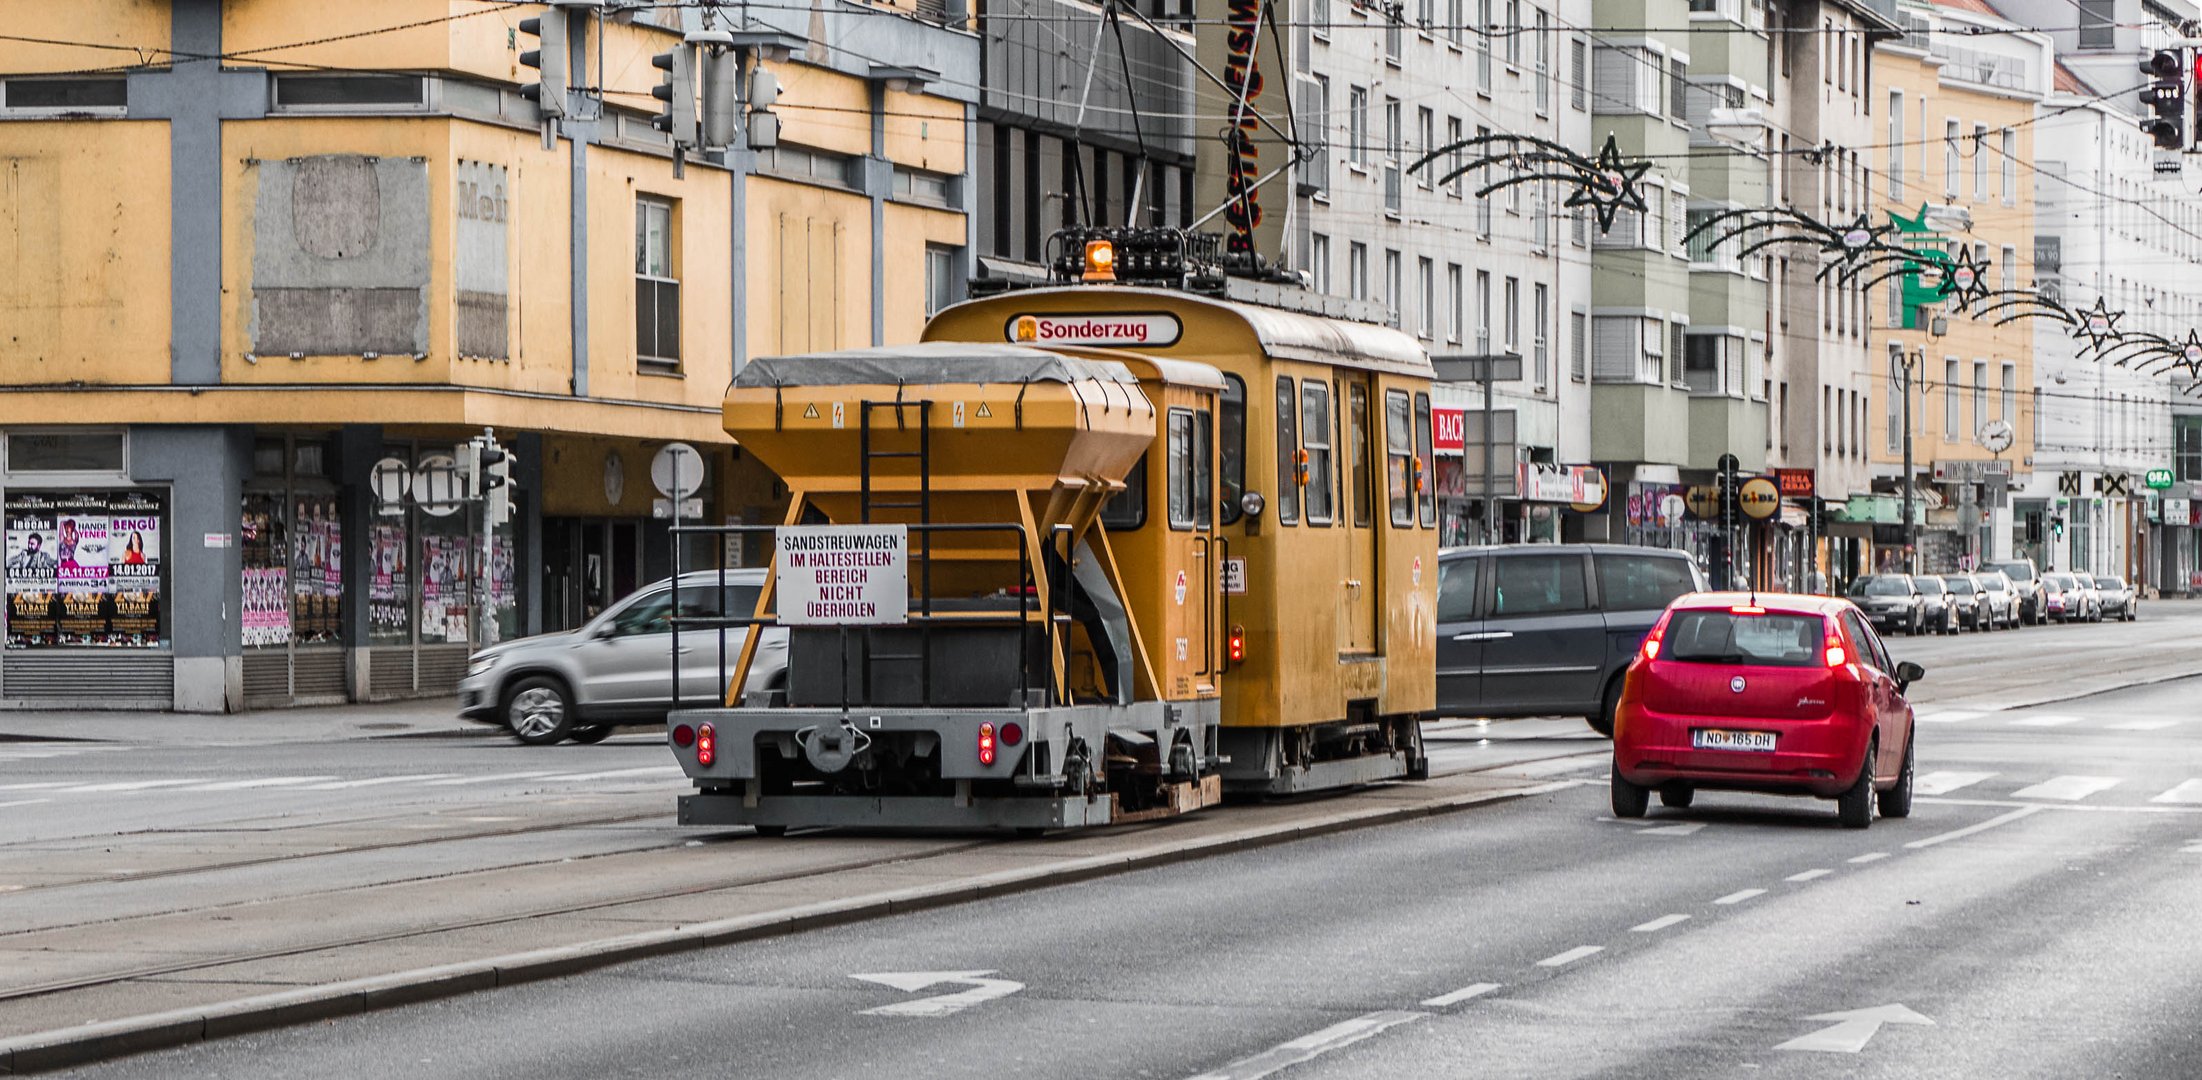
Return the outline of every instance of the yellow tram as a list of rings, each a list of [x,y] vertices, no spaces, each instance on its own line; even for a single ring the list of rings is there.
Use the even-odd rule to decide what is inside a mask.
[[[1222,298],[1216,280],[1204,290],[1101,282],[1010,290],[941,311],[917,345],[758,361],[738,378],[725,403],[726,429],[791,487],[785,536],[818,526],[887,525],[908,529],[910,621],[893,626],[789,628],[787,685],[670,717],[677,755],[699,791],[681,801],[683,823],[1055,828],[1183,812],[1218,802],[1224,790],[1274,795],[1425,774],[1420,724],[1434,707],[1436,544],[1429,358],[1414,338],[1392,329]],[[1085,245],[1081,278],[1110,277],[1112,244]],[[756,618],[774,621],[779,590],[767,588]],[[745,686],[748,650],[724,683]],[[711,759],[700,760],[696,732],[708,732]]]

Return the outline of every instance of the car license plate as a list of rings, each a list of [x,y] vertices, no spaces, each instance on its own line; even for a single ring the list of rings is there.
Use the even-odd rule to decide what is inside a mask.
[[[1776,749],[1776,734],[1772,732],[1719,730],[1715,729],[1693,729],[1691,735],[1693,748],[1770,752]]]

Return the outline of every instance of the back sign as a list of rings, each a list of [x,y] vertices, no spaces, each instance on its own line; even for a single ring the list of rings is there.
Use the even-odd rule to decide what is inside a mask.
[[[829,626],[899,624],[908,621],[908,539],[906,526],[898,525],[783,526],[775,534],[778,621],[783,625]]]

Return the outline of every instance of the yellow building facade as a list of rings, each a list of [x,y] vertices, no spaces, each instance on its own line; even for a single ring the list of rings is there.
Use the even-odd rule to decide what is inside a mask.
[[[1941,29],[1916,32],[1875,46],[1872,82],[1887,130],[1872,164],[1879,217],[1899,225],[1889,241],[1946,253],[1953,278],[1959,266],[1975,266],[1988,293],[2033,289],[2035,215],[2032,120],[2049,89],[2050,47],[2046,36],[2020,32],[1982,4],[1969,2],[1903,7],[1907,26]],[[1874,335],[1886,352],[1872,387],[1875,437],[1869,443],[1878,489],[1898,508],[1906,481],[1915,488],[1919,572],[1953,570],[1996,554],[1991,536],[2009,517],[1991,508],[1984,474],[2001,469],[2018,478],[2029,470],[2024,448],[2033,445],[2034,325],[2029,319],[1997,324],[2015,309],[1993,312],[1996,297],[1961,307],[1942,291],[1942,272],[1892,276],[1871,289]],[[1881,569],[1904,569],[1900,508],[1877,516],[1886,528],[1877,545]],[[1907,386],[1913,474],[1903,476]],[[1994,449],[1997,424],[2009,424],[2012,438],[2000,456]],[[1964,36],[1967,26],[1992,29],[1990,35]]]
[[[776,145],[677,153],[652,122],[661,53],[700,50],[714,26],[696,6],[551,8],[570,28],[573,89],[555,121],[519,90],[540,76],[520,55],[537,43],[519,24],[545,8],[456,0],[330,5],[309,0],[89,0],[22,11],[0,51],[0,491],[6,502],[8,629],[0,661],[0,707],[84,703],[205,710],[447,692],[475,646],[507,636],[573,626],[670,567],[669,506],[649,475],[657,450],[679,440],[703,450],[708,481],[695,498],[708,521],[762,517],[784,493],[728,441],[718,421],[723,391],[748,357],[912,340],[969,275],[969,149],[979,50],[969,32],[886,6],[745,27],[736,50],[779,80]],[[511,454],[515,513],[502,524],[435,494],[457,446],[488,429]]]

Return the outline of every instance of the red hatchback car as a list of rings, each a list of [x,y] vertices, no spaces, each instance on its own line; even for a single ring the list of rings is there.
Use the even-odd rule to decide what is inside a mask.
[[[1616,715],[1611,793],[1614,813],[1623,818],[1642,817],[1655,789],[1666,807],[1687,808],[1698,788],[1809,795],[1836,800],[1844,827],[1867,828],[1875,810],[1892,819],[1909,816],[1913,783],[1913,715],[1904,693],[1925,671],[1912,662],[1897,663],[1853,603],[1827,596],[1731,592],[1687,594],[1671,604],[1632,660]]]

